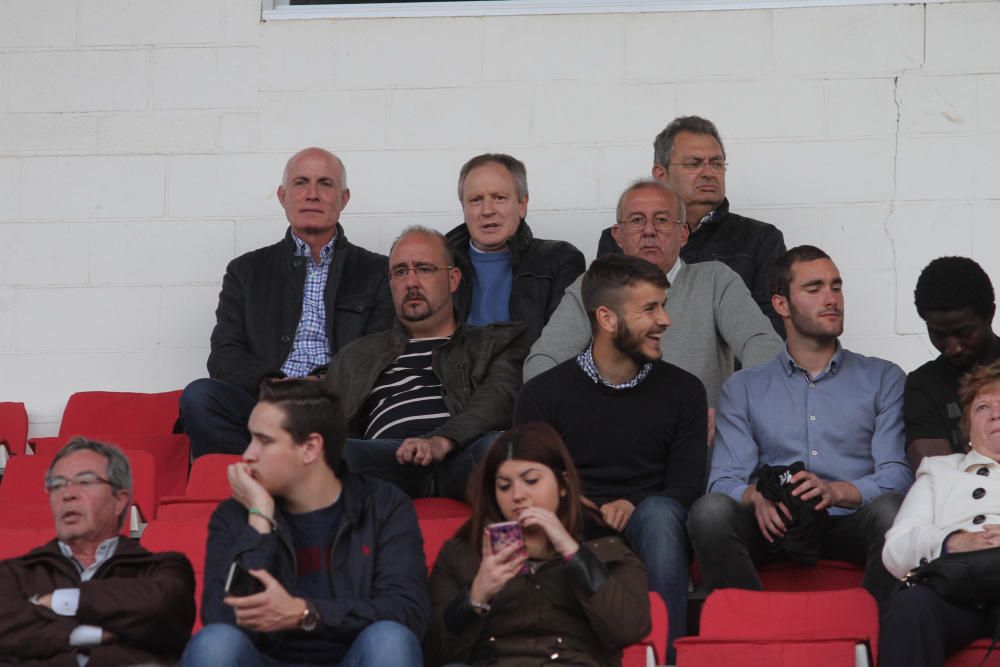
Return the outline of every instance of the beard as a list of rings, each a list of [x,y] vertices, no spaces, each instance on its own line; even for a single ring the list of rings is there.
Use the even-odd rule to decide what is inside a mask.
[[[640,367],[647,363],[661,358],[662,354],[659,350],[655,357],[651,357],[643,351],[643,346],[649,331],[637,334],[631,332],[625,324],[622,318],[619,318],[612,342],[613,347]]]
[[[417,322],[425,320],[432,316],[436,312],[431,306],[424,294],[417,290],[409,290],[402,300],[402,304],[399,308],[399,319],[406,322]],[[412,303],[406,303],[413,299],[419,299],[419,301]]]
[[[796,308],[793,303],[789,300],[790,317],[794,330],[800,335],[822,341],[836,340],[843,332],[843,312],[839,321],[826,321],[816,318],[811,318],[802,311]]]

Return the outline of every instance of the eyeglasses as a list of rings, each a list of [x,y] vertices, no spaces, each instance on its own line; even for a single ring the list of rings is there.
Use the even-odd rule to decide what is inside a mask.
[[[74,485],[83,491],[94,489],[101,484],[105,484],[114,486],[110,480],[99,477],[96,473],[85,472],[77,475],[72,478],[68,478],[61,476],[55,476],[46,479],[44,483],[45,491],[51,495],[59,494],[68,489],[70,485]]]
[[[455,267],[452,265],[441,267],[431,264],[421,264],[413,267],[401,266],[397,266],[392,268],[389,273],[390,280],[397,282],[403,282],[411,271],[415,273],[418,279],[427,278],[439,271],[446,270],[450,270]]]
[[[648,221],[647,217],[643,215],[638,214],[617,222],[627,230],[627,231],[637,233],[645,229]],[[678,219],[672,218],[666,215],[655,215],[651,218],[655,230],[659,232],[664,232],[671,231],[675,225],[683,225],[684,223]]]
[[[729,164],[724,159],[714,158],[709,160],[701,159],[697,159],[685,160],[681,162],[669,163],[672,166],[679,166],[684,170],[688,172],[696,172],[701,170],[706,165],[714,172],[725,172]]]

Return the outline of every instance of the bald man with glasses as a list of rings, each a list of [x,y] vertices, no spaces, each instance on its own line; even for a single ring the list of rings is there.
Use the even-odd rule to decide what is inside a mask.
[[[522,363],[528,347],[526,324],[509,322],[478,326],[458,322],[453,298],[462,278],[449,243],[439,232],[421,227],[410,227],[394,243],[390,252],[388,276],[397,320],[392,330],[363,337],[343,348],[334,359],[324,381],[343,398],[349,435],[343,456],[350,470],[392,482],[412,497],[442,496],[463,500],[469,475],[498,433],[510,426],[515,398],[521,383]]]

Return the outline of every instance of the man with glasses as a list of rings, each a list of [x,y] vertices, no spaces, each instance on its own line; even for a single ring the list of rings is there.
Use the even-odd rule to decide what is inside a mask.
[[[459,319],[479,326],[500,321],[522,321],[527,325],[529,341],[534,341],[557,306],[567,286],[583,273],[585,265],[582,253],[568,242],[535,238],[525,219],[528,203],[527,175],[525,165],[511,155],[487,153],[471,158],[460,170],[458,191],[465,222],[449,232],[447,237],[463,274],[455,298]]]
[[[762,311],[771,321],[775,331],[784,336],[782,320],[774,311],[768,291],[768,275],[775,258],[786,250],[781,230],[770,224],[732,213],[726,195],[726,152],[717,128],[711,121],[697,116],[685,116],[674,119],[654,140],[654,155],[653,178],[667,183],[684,201],[690,235],[681,252],[682,259],[689,264],[713,260],[725,263],[741,277]],[[609,228],[601,236],[598,255],[619,251]]]
[[[131,504],[132,477],[128,460],[117,447],[75,437],[55,455],[44,480],[55,524],[56,538],[24,556],[0,562],[0,655],[15,663],[93,665],[173,664],[183,651],[195,619],[194,576],[191,564],[179,553],[153,554],[120,533]]]
[[[467,477],[498,432],[509,427],[526,349],[524,323],[498,323],[483,327],[457,323],[452,299],[461,277],[448,243],[439,232],[420,227],[410,227],[394,243],[390,252],[388,276],[397,318],[394,329],[360,338],[343,349],[334,359],[324,381],[343,397],[351,437],[347,442],[344,456],[351,470],[394,482],[412,497],[440,496],[464,499]]]
[[[683,202],[667,184],[656,180],[641,180],[626,189],[621,196],[616,210],[618,222],[611,231],[625,255],[646,259],[665,273],[670,285],[667,293],[672,323],[659,339],[664,360],[690,372],[701,380],[707,392],[709,409],[709,442],[712,436],[714,408],[717,404],[722,383],[733,371],[735,359],[747,368],[771,359],[781,350],[781,340],[753,301],[746,287],[731,269],[719,262],[688,264],[678,257],[689,235]],[[566,290],[566,294],[525,362],[525,381],[576,355],[588,345],[591,334],[579,280]]]
[[[241,454],[251,438],[245,427],[264,378],[320,375],[340,348],[362,335],[390,328],[393,317],[388,290],[385,256],[371,252],[349,242],[339,221],[350,198],[345,167],[337,156],[321,148],[306,148],[288,159],[276,196],[290,225],[282,241],[244,254],[230,262],[223,280],[207,366],[210,377],[196,380],[186,387],[179,402],[185,431],[189,435],[194,458],[207,453]]]

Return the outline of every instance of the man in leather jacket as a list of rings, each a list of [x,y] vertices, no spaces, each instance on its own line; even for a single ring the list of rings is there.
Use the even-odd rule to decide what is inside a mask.
[[[397,315],[395,328],[358,339],[341,351],[334,359],[324,381],[343,397],[350,436],[345,448],[345,458],[351,470],[391,481],[414,497],[434,495],[463,499],[469,474],[498,432],[510,426],[515,396],[520,386],[522,366],[527,350],[524,324],[507,322],[478,327],[456,321],[452,297],[461,277],[445,237],[427,228],[410,227],[393,243],[389,263],[390,284]]]
[[[392,313],[388,287],[386,258],[349,243],[338,220],[350,197],[344,166],[338,157],[320,148],[306,148],[289,159],[277,195],[290,226],[282,242],[238,256],[228,265],[219,299],[208,364],[210,378],[198,379],[186,387],[181,399],[181,414],[195,457],[208,453],[241,454],[249,441],[246,425],[262,380],[271,377],[297,377],[320,374],[339,349],[356,338],[391,327]]]
[[[174,664],[188,640],[195,617],[195,580],[191,564],[181,553],[152,553],[120,533],[131,503],[132,478],[128,460],[119,448],[78,437],[67,443],[53,459],[44,481],[55,523],[56,538],[23,556],[3,561],[0,570],[0,664],[100,667],[145,664]]]
[[[466,222],[448,232],[447,236],[462,276],[454,298],[459,320],[477,325],[510,320],[524,322],[528,327],[528,343],[537,339],[549,317],[558,305],[565,290],[585,269],[584,257],[576,247],[565,241],[535,238],[525,219],[528,200],[526,167],[520,160],[505,154],[484,154],[471,158],[461,169],[457,189]]]

